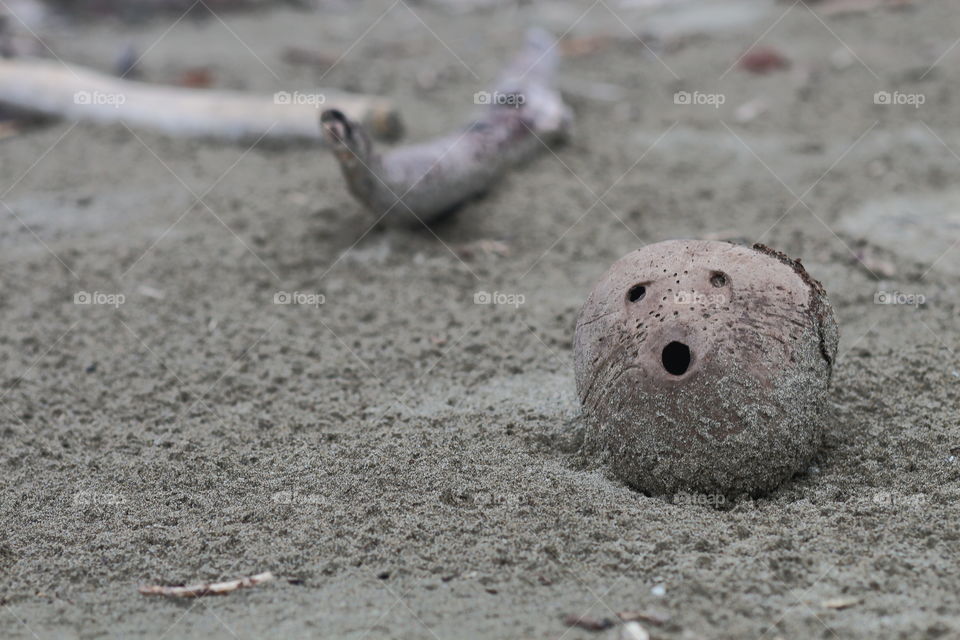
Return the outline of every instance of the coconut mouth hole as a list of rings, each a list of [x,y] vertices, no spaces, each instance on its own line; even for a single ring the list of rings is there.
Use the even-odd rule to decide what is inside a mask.
[[[672,341],[663,349],[661,357],[662,364],[666,371],[672,375],[676,376],[680,376],[687,372],[692,360],[692,356],[689,347],[681,342]]]

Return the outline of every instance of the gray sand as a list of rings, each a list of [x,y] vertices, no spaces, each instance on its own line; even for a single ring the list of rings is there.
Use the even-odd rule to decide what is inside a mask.
[[[792,69],[763,77],[728,68],[791,4],[735,3],[726,18],[666,8],[656,15],[658,61],[600,4],[571,33],[616,37],[597,51],[565,59],[563,73],[578,120],[574,143],[539,159],[438,230],[379,229],[347,194],[334,160],[317,148],[243,148],[63,122],[3,139],[0,171],[0,230],[0,524],[0,636],[13,637],[614,638],[564,626],[563,614],[611,617],[620,610],[654,610],[671,616],[654,638],[960,638],[960,461],[957,246],[930,235],[956,233],[956,185],[960,179],[960,47],[922,75],[959,37],[954,2],[920,2],[914,10],[818,19],[798,4],[763,38],[792,58]],[[676,237],[759,240],[802,260],[830,294],[842,334],[824,446],[811,468],[770,495],[717,509],[644,497],[613,478],[593,457],[581,455],[571,351],[574,322],[586,293],[614,260],[645,243]],[[462,63],[400,4],[323,79],[323,83],[396,97],[416,140],[460,125],[530,21],[564,32],[591,3],[452,13],[433,3],[410,4]],[[155,80],[169,80],[185,67],[210,64],[218,86],[268,91],[314,88],[322,72],[281,62],[284,43],[343,53],[389,5],[368,3],[360,10],[301,14],[286,9],[224,18],[278,79],[218,21],[182,22],[148,53],[143,69]],[[278,581],[221,598],[176,602],[138,596],[137,585],[231,578],[269,570]],[[63,58],[105,69],[116,51],[116,25],[92,25],[48,34]],[[927,232],[895,233],[898,218],[883,202],[918,203]],[[145,50],[172,22],[165,18],[130,29],[125,36]],[[673,104],[677,90],[724,93],[722,108]],[[925,94],[922,107],[873,104],[880,90]],[[78,291],[125,294],[120,308],[72,303]],[[273,304],[277,291],[324,294],[322,306]],[[519,306],[473,304],[478,290],[524,295]],[[507,243],[510,255],[456,254],[480,239]],[[608,5],[641,35],[648,17],[611,0]],[[923,304],[874,304],[877,292],[924,295]],[[768,108],[749,123],[738,123],[736,108],[757,99]],[[619,91],[619,101],[589,99],[585,91]],[[846,609],[823,606],[836,597],[854,599]]]

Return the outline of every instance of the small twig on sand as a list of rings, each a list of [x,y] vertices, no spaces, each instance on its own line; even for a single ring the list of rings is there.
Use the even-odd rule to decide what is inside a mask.
[[[155,595],[179,598],[189,598],[213,595],[224,595],[242,588],[249,588],[270,581],[275,577],[270,571],[229,581],[213,583],[202,583],[185,586],[144,585],[139,587],[139,593],[143,595]]]
[[[563,617],[563,623],[569,627],[578,627],[590,631],[602,631],[610,628],[615,625],[614,621],[607,618],[597,619],[582,615],[572,614],[568,614]]]
[[[199,89],[160,85],[117,78],[84,68],[36,58],[0,59],[0,103],[32,113],[74,120],[111,124],[123,122],[130,126],[157,130],[170,135],[243,141],[264,138],[273,140],[322,139],[321,132],[317,130],[317,118],[321,108],[335,108],[366,125],[375,136],[392,139],[400,135],[402,128],[398,113],[386,98],[318,88],[309,94],[282,92],[270,96],[223,90]]]

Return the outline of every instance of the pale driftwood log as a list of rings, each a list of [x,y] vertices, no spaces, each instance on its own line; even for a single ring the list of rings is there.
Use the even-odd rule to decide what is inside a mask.
[[[323,140],[316,123],[321,109],[335,108],[364,123],[377,138],[394,139],[400,136],[402,128],[399,116],[389,100],[378,97],[321,89],[310,94],[323,96],[322,105],[319,99],[297,101],[301,95],[289,91],[290,100],[284,104],[273,95],[256,95],[233,91],[196,89],[150,84],[113,77],[84,68],[42,59],[0,59],[0,103],[31,113],[73,120],[109,124],[123,122],[134,128],[151,129],[175,136],[222,139],[234,141],[255,140],[262,136],[272,140]]]
[[[139,592],[143,595],[155,595],[179,598],[189,598],[213,595],[224,595],[242,588],[249,588],[274,579],[272,572],[265,572],[251,576],[217,583],[202,583],[185,586],[168,586],[156,585],[139,587]]]
[[[417,144],[400,146],[381,153],[368,139],[364,127],[342,112],[330,108],[322,113],[321,125],[329,146],[339,163],[350,193],[379,218],[403,219],[414,225],[434,221],[452,212],[469,200],[485,193],[505,173],[566,138],[572,125],[572,113],[552,83],[557,63],[557,42],[548,32],[533,28],[527,34],[525,46],[507,68],[492,92],[478,92],[473,99],[483,106],[477,118],[462,131]]]

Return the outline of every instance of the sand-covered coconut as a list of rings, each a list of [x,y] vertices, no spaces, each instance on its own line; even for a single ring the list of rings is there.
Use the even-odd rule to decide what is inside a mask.
[[[656,495],[690,492],[728,495],[757,494],[771,489],[809,463],[821,441],[825,403],[838,343],[838,332],[832,309],[821,284],[809,276],[799,262],[760,244],[750,247],[715,241],[675,240],[650,245],[625,256],[610,268],[590,294],[579,315],[574,342],[577,391],[593,440],[605,447],[615,473],[631,486]]]

